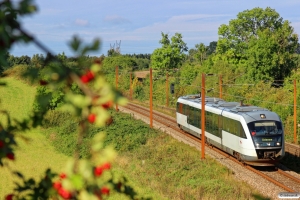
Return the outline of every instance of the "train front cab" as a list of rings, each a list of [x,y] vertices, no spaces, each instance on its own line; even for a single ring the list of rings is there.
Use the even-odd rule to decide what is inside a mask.
[[[247,124],[253,143],[257,156],[256,161],[251,161],[251,159],[245,159],[255,165],[259,165],[274,164],[278,162],[284,155],[284,135],[283,130],[282,123],[278,121],[255,121]]]

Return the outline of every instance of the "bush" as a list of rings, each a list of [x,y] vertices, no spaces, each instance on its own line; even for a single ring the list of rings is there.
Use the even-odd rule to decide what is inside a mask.
[[[71,118],[71,114],[69,114],[69,113],[57,110],[49,110],[45,116],[43,120],[43,127],[45,128],[56,127],[60,127],[67,123],[65,122],[67,121]]]
[[[88,132],[84,135],[83,139],[83,143],[80,147],[80,157],[86,158],[90,156],[90,143],[91,139],[98,133],[104,131],[106,132],[106,138],[105,136],[104,146],[112,145],[117,151],[132,151],[146,143],[148,139],[154,136],[154,132],[145,124],[141,121],[132,120],[130,115],[118,112],[112,111],[112,116],[114,121],[111,125],[101,128],[90,125]],[[44,120],[43,127],[47,129],[48,137],[56,148],[56,150],[69,156],[73,153],[76,147],[75,145],[77,139],[75,134],[77,130],[78,124],[70,119],[70,114],[57,110],[53,110],[48,112]]]

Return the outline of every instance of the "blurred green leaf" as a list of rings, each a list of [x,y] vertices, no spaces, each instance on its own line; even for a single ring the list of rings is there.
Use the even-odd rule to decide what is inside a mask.
[[[75,35],[70,43],[71,48],[72,48],[76,53],[81,45],[81,40],[76,36]]]

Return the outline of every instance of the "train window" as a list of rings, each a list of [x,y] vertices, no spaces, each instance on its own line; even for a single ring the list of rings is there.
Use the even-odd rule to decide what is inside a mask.
[[[201,114],[199,109],[192,107],[190,107],[190,111],[189,116],[191,117],[190,121],[190,125],[191,124],[196,127],[200,128],[201,121],[200,123],[200,121],[201,117],[200,119],[200,114]]]
[[[227,118],[223,118],[224,124],[224,130],[228,132],[230,132],[229,121],[229,119]]]
[[[187,121],[187,123],[192,125],[198,128],[201,128],[201,110],[193,107],[191,106],[186,105],[185,110],[186,115],[188,116]]]
[[[239,136],[243,138],[247,138],[245,132],[241,123],[239,123]]]
[[[194,114],[192,113],[194,113],[193,109],[195,109],[193,107],[189,107],[189,112],[190,110],[189,119],[190,117],[189,121],[190,119],[190,124],[192,124],[193,126],[194,118]]]
[[[233,123],[233,134],[239,136],[240,136],[239,133],[238,128],[239,130],[239,122],[234,120],[231,121],[233,121],[232,125]]]
[[[205,115],[206,115],[205,122],[207,132],[209,132],[214,135],[218,135],[218,130],[219,132],[218,125],[218,115],[215,115],[217,114],[207,112]]]
[[[223,130],[239,137],[246,138],[246,135],[244,130],[240,122],[236,120],[230,119],[225,117],[221,117],[221,123],[219,119],[219,127],[223,127],[223,129]],[[220,133],[218,134],[221,134],[221,131],[219,131]],[[223,123],[223,126],[222,125]]]
[[[187,104],[185,110],[185,115],[187,115],[188,117],[189,113],[189,106]]]
[[[191,115],[190,113],[191,119],[191,124],[195,126],[195,108],[194,107],[190,107]]]
[[[211,133],[217,136],[219,135],[218,122],[218,115],[213,113],[211,113]]]
[[[188,113],[189,109],[189,106],[185,104],[183,104],[183,114],[188,116],[189,115],[189,111]]]
[[[206,112],[205,115],[205,121],[206,131],[211,133],[212,132],[211,129],[211,113]]]
[[[218,124],[219,132],[218,133],[220,138],[222,134],[222,125],[223,127],[222,121],[222,117],[220,116],[218,116]]]
[[[257,121],[249,123],[248,122],[248,127],[250,132],[254,134],[251,135],[260,135],[277,134],[282,134],[283,132],[281,123],[277,121]]]

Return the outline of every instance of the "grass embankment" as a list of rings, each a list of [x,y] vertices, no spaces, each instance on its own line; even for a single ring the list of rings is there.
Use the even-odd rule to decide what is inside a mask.
[[[184,144],[161,132],[151,129],[147,125],[140,121],[136,121],[126,114],[112,112],[114,123],[106,128],[99,128],[91,127],[89,133],[85,138],[80,152],[82,157],[87,157],[89,150],[89,142],[93,135],[104,129],[107,134],[105,144],[113,144],[119,153],[118,158],[113,165],[113,170],[124,175],[129,178],[131,184],[138,192],[141,196],[148,197],[155,199],[253,199],[261,196],[246,184],[234,179],[232,172],[207,156],[204,161],[200,161],[200,153],[195,149]],[[37,129],[25,134],[31,140],[28,145],[23,141],[19,141],[19,147],[16,152],[16,160],[10,165],[12,169],[17,169],[28,177],[40,178],[46,168],[51,167],[54,171],[59,172],[63,168],[66,159],[68,155],[72,155],[76,142],[76,130],[77,124],[69,118],[67,114],[56,112],[50,112],[48,118],[49,120],[43,129]],[[21,119],[28,114],[33,101],[33,97],[35,93],[34,88],[26,85],[19,81],[7,78],[8,84],[8,88],[1,88],[2,108],[9,110],[12,115],[17,116]],[[2,168],[0,172],[0,181],[5,180],[5,184],[0,184],[0,195],[2,196],[11,191],[15,179],[6,168]],[[119,196],[113,195],[109,199],[122,199]],[[45,139],[47,135],[48,140]]]
[[[107,135],[105,143],[114,145],[119,154],[113,169],[123,174],[130,179],[132,184],[142,196],[157,199],[254,199],[258,197],[265,199],[256,192],[248,185],[234,178],[232,172],[212,159],[208,157],[202,162],[200,158],[200,152],[193,148],[183,143],[179,142],[166,134],[149,128],[149,126],[140,121],[132,119],[130,115],[122,113],[116,113],[112,111],[114,123],[107,127],[103,128],[99,128],[91,127],[89,133],[84,140],[84,144],[81,148],[81,156],[85,157],[89,155],[85,153],[89,145],[88,141],[96,132],[105,131]],[[77,141],[73,134],[59,133],[63,130],[70,130],[75,125],[65,120],[63,126],[58,127],[53,124],[52,133],[49,137],[58,150],[68,155],[72,152],[75,146],[71,145]],[[57,130],[55,136],[53,136],[55,128]],[[56,113],[57,116],[63,116],[62,114]],[[110,199],[119,199],[114,196]]]
[[[11,171],[19,170],[27,179],[31,177],[37,180],[41,178],[46,169],[50,167],[56,172],[59,172],[66,162],[67,156],[57,152],[54,148],[40,129],[36,129],[25,133],[16,133],[18,145],[15,154],[15,161],[11,162],[12,161],[7,162],[9,167],[0,167],[0,178],[1,182],[0,187],[0,196],[1,200],[7,194],[12,192],[14,187],[14,181],[18,181],[21,180],[12,174]],[[26,117],[30,112],[32,104],[34,100],[35,91],[35,87],[23,83],[10,77],[0,80],[6,82],[8,86],[0,87],[0,98],[1,102],[0,106],[0,110],[7,110],[13,118],[20,120]],[[0,121],[6,124],[6,117],[2,114],[0,114]],[[22,139],[23,136],[29,139],[29,141]]]

